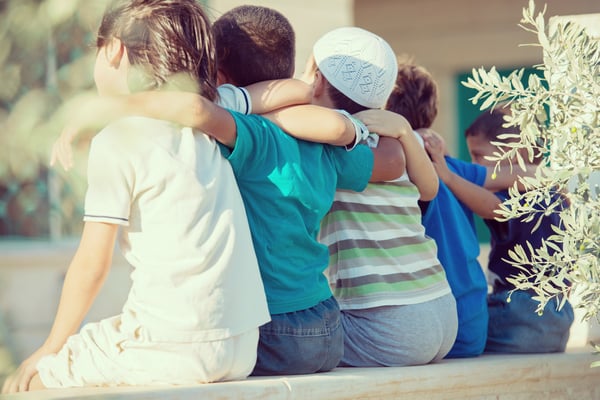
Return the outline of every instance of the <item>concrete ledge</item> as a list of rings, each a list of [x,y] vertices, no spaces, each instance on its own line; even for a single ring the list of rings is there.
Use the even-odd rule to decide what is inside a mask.
[[[562,354],[510,355],[485,355],[477,358],[445,360],[441,363],[423,366],[395,368],[338,368],[331,372],[311,375],[253,378],[242,381],[190,386],[119,387],[52,390],[4,396],[5,400],[94,399],[173,399],[180,400],[203,399],[236,400],[325,399],[329,400],[346,399],[425,399],[429,400],[474,399],[516,400],[547,399],[600,399],[600,368],[590,368],[590,364],[600,357],[592,354],[592,349],[574,349]]]

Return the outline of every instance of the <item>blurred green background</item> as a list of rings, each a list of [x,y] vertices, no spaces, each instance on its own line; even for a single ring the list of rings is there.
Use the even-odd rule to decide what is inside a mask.
[[[55,238],[76,235],[81,229],[81,219],[85,164],[78,162],[74,171],[64,174],[61,168],[48,168],[51,147],[63,128],[56,115],[61,105],[83,91],[93,89],[92,71],[94,35],[97,25],[105,4],[104,0],[85,1],[81,0],[0,0],[0,107],[0,240],[15,237]]]

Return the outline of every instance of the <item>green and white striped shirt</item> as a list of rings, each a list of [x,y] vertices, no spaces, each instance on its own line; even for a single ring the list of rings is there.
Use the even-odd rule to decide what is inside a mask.
[[[418,205],[419,191],[405,176],[391,182],[371,184],[363,192],[337,191],[334,204],[321,223],[320,241],[329,247],[330,258],[328,272],[330,282],[334,288],[334,294],[342,309],[362,309],[383,306],[416,304],[435,299],[451,292],[442,266],[437,257],[437,248],[434,240],[426,236]]]

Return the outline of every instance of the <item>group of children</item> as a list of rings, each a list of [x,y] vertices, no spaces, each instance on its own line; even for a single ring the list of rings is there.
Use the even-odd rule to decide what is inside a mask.
[[[252,375],[304,374],[330,370],[337,366],[397,366],[426,364],[447,357],[469,357],[504,347],[509,351],[563,351],[573,310],[547,310],[564,316],[560,341],[540,350],[535,340],[522,344],[520,329],[534,329],[543,323],[534,312],[518,318],[504,315],[501,323],[495,323],[497,302],[507,303],[509,269],[499,264],[505,255],[493,250],[489,268],[499,277],[488,312],[486,279],[477,259],[479,249],[473,223],[473,213],[493,212],[501,200],[491,191],[506,189],[515,179],[513,175],[491,180],[491,169],[449,158],[439,136],[429,129],[437,112],[437,87],[425,69],[398,61],[389,44],[377,35],[356,27],[337,28],[316,41],[302,81],[294,79],[295,37],[291,25],[281,13],[265,7],[242,6],[229,11],[212,24],[196,0],[114,0],[104,14],[97,36],[98,48],[94,76],[100,97],[94,102],[95,114],[75,117],[55,147],[55,158],[69,166],[69,143],[79,131],[102,125],[90,148],[82,240],[67,273],[55,321],[46,342],[5,381],[3,393],[41,388],[102,385],[181,384],[239,379]],[[120,315],[79,328],[109,270],[116,239],[133,269],[131,291]],[[490,222],[493,249],[521,239],[512,223]],[[474,127],[468,137],[469,145],[483,135],[484,128]],[[469,208],[473,194],[489,199]],[[521,307],[536,307],[529,295]]]

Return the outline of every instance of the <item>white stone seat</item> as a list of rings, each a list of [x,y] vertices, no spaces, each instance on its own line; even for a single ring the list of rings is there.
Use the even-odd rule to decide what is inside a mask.
[[[600,358],[589,349],[572,349],[565,353],[514,355],[485,355],[475,358],[445,360],[441,363],[422,366],[391,368],[338,368],[331,372],[309,375],[273,377],[254,377],[241,381],[185,386],[115,387],[51,390],[4,396],[4,400],[96,399],[121,399],[125,400],[158,399],[190,400],[195,399],[246,400],[382,399],[440,400],[491,399],[513,400],[528,399],[556,399],[591,400],[600,399],[600,368],[591,368],[590,364]]]

